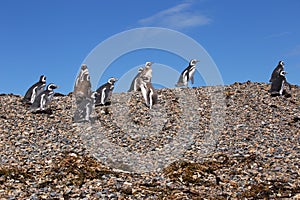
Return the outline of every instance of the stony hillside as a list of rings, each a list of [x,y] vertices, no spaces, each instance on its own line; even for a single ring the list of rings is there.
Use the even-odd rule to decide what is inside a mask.
[[[224,87],[206,87],[183,89],[158,89],[159,102],[151,111],[145,106],[140,93],[127,93],[113,94],[112,104],[107,107],[96,107],[91,123],[77,124],[71,123],[74,110],[72,95],[57,95],[51,104],[48,112],[34,114],[29,112],[27,107],[21,103],[22,96],[4,94],[0,96],[0,197],[4,199],[175,199],[195,199],[199,198],[216,199],[241,198],[253,199],[262,198],[300,198],[300,87],[292,86],[291,96],[272,97],[268,94],[269,84],[247,82],[234,84]]]

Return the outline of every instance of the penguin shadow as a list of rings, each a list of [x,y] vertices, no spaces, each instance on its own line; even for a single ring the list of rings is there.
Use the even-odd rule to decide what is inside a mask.
[[[52,115],[53,114],[53,110],[50,108],[46,108],[48,109],[42,110],[31,111],[32,114],[43,114]]]
[[[281,96],[279,93],[271,93],[270,95],[271,97],[284,96],[285,98],[289,98],[292,97],[292,94],[287,92],[288,91],[284,90],[283,91]],[[270,93],[270,90],[269,91]]]
[[[102,107],[106,106],[110,106],[112,104],[110,100],[109,102],[107,102],[103,105],[104,104],[96,105],[96,108],[98,106]]]

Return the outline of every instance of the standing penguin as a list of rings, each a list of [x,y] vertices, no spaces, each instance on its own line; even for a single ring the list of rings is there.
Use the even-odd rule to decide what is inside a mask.
[[[76,110],[73,117],[73,121],[77,123],[84,122],[90,122],[90,116],[94,109],[96,96],[97,96],[97,92],[93,92],[91,96],[89,97],[84,98],[79,104],[77,104]]]
[[[284,92],[284,88],[285,84],[288,84],[290,87],[290,85],[291,84],[287,83],[285,75],[286,74],[288,73],[284,71],[282,71],[278,74],[280,75],[276,77],[272,80],[271,87],[272,88],[268,91],[271,93],[271,96],[279,96],[279,95],[281,96]]]
[[[284,71],[284,63],[283,61],[279,61],[278,65],[277,66],[273,71],[270,79],[269,82],[273,82],[273,80],[275,80],[279,77],[281,72]]]
[[[52,83],[50,83],[47,87],[45,91],[41,92],[35,99],[33,103],[30,107],[30,109],[32,112],[39,111],[44,111],[46,107],[51,101],[54,94],[54,89],[58,88],[58,86]]]
[[[158,96],[156,91],[152,85],[151,82],[143,81],[140,86],[143,97],[147,106],[151,109],[152,109],[153,105],[156,104],[157,104],[158,100]]]
[[[189,62],[189,66],[183,70],[176,85],[174,86],[179,87],[183,86],[188,87],[188,81],[191,81],[192,84],[194,84],[194,75],[196,68],[196,63],[200,61],[197,61],[199,60],[193,59]]]
[[[44,91],[46,84],[46,76],[42,75],[41,74],[39,81],[30,87],[27,91],[22,101],[25,103],[30,104],[32,104],[37,96],[42,92]]]
[[[91,93],[91,88],[90,77],[88,69],[86,65],[84,63],[81,67],[80,73],[76,79],[74,87],[74,93],[73,91],[76,101],[76,103],[79,103],[87,97],[91,97],[92,91]]]
[[[144,67],[143,69],[142,67],[138,69],[138,73],[134,78],[132,82],[129,90],[127,91],[129,92],[133,91],[137,91],[140,90],[141,78],[141,76],[140,78],[142,71],[143,73]]]
[[[101,86],[96,90],[97,94],[95,104],[95,106],[99,106],[106,105],[110,104],[112,93],[112,92],[114,88],[114,84],[117,80],[117,79],[113,77],[108,79],[107,83],[106,83]]]
[[[142,72],[141,73],[140,77],[141,77],[143,81],[150,82],[151,82],[152,76],[152,70],[151,65],[152,67],[153,62],[146,62],[145,66]]]

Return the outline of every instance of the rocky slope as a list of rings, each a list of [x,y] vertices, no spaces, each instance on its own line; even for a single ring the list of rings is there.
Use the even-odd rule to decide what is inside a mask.
[[[72,123],[73,108],[72,103],[72,95],[55,97],[48,113],[31,114],[21,101],[22,97],[11,94],[0,95],[0,197],[4,199],[175,199],[190,199],[203,198],[212,199],[245,198],[249,199],[266,198],[300,198],[300,87],[292,86],[291,96],[272,97],[268,94],[269,84],[245,82],[223,87],[207,87],[183,89],[158,89],[159,103],[151,110],[146,108],[140,93],[128,93],[114,94],[111,107],[97,107],[91,123],[77,124]]]

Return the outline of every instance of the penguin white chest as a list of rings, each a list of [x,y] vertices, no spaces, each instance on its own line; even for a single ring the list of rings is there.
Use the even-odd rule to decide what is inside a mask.
[[[101,104],[105,105],[103,104],[105,104],[106,93],[106,89],[105,87],[102,91],[101,98]]]
[[[149,105],[147,95],[147,89],[144,83],[143,82],[140,86],[142,94],[143,97],[147,106]]]
[[[189,79],[190,79],[194,76],[195,70],[195,68],[192,68],[189,72]]]
[[[282,81],[279,93],[281,96],[283,94],[284,86],[285,81],[283,79]]]
[[[33,103],[37,95],[37,91],[38,87],[37,85],[32,91],[32,93],[30,101],[31,105]]]

